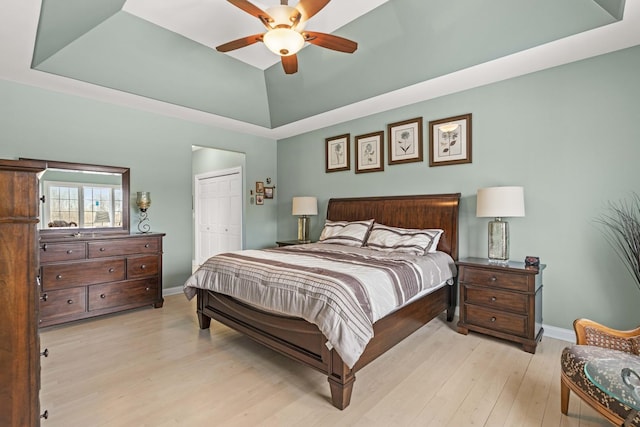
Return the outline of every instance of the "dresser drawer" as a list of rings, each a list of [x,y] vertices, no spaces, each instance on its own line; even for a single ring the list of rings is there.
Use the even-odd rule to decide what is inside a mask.
[[[43,322],[62,317],[83,313],[86,311],[86,287],[73,288],[46,292],[42,295],[40,305],[40,315]]]
[[[148,238],[135,238],[123,240],[117,239],[118,240],[89,242],[88,245],[88,254],[89,258],[96,258],[135,254],[152,253],[158,252],[160,247],[159,242],[159,238],[150,237]]]
[[[522,291],[524,292],[529,290],[527,276],[492,270],[488,270],[467,267],[463,268],[460,280],[461,283],[467,283],[479,286],[487,286]]]
[[[159,267],[159,256],[155,255],[149,256],[135,256],[127,258],[127,278],[130,279],[151,276],[157,275]]]
[[[71,242],[69,243],[44,243],[40,245],[40,262],[45,263],[52,262],[67,261],[85,259],[86,257],[86,246],[84,242]]]
[[[528,306],[528,296],[524,294],[513,292],[487,288],[470,286],[465,286],[463,298],[465,303],[469,303],[483,306],[492,309],[505,310],[526,315]]]
[[[156,278],[151,279],[145,279],[115,283],[96,285],[89,286],[89,311],[97,310],[127,305],[141,305],[147,303],[151,304],[157,300],[158,294],[158,282]]]
[[[527,333],[527,317],[519,315],[507,313],[478,306],[464,304],[463,309],[465,312],[465,317],[466,323],[479,326],[500,332],[519,336],[526,337]]]
[[[49,291],[55,289],[67,288],[77,286],[121,280],[125,278],[125,259],[111,259],[109,260],[100,260],[60,264],[42,265],[42,285],[44,291]]]

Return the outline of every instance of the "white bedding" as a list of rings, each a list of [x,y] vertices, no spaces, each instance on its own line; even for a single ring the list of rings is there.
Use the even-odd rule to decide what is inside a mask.
[[[318,326],[328,340],[328,344],[335,349],[349,367],[353,367],[373,335],[373,324],[379,319],[396,310],[418,295],[431,292],[446,284],[452,284],[456,271],[454,260],[447,253],[439,252],[421,256],[387,253],[368,249],[318,243],[263,250],[248,250],[216,255],[203,264],[184,284],[185,295],[190,299],[196,294],[195,288],[202,288],[228,295],[267,311],[302,318]]]

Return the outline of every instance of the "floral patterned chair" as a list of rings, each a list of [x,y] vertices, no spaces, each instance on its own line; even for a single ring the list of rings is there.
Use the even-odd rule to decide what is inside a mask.
[[[622,425],[631,413],[632,409],[609,396],[594,385],[586,376],[584,369],[585,364],[590,360],[602,358],[618,358],[632,362],[638,363],[640,356],[640,328],[628,331],[620,331],[609,328],[587,319],[579,319],[573,322],[577,340],[577,344],[564,349],[561,358],[561,412],[567,416],[570,394],[570,390],[574,393],[615,425]],[[640,415],[637,415],[625,425],[640,426]]]

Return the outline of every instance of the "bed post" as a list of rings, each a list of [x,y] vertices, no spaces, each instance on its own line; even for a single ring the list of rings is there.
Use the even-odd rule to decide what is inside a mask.
[[[207,290],[201,289],[197,289],[197,315],[200,329],[209,329],[211,321],[211,317],[205,315],[203,311],[204,310],[205,302],[207,294]]]
[[[328,380],[330,385],[332,404],[337,408],[341,410],[345,409],[350,403],[353,386],[356,378],[353,372],[342,360],[335,350],[334,348],[330,353],[330,360]]]

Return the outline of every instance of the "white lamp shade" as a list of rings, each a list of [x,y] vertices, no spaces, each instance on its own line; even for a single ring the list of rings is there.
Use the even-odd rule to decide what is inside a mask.
[[[476,217],[493,217],[497,218],[508,217],[525,217],[524,198],[524,194],[523,187],[515,186],[505,186],[501,187],[493,187],[478,189],[477,194],[477,206]]]
[[[316,197],[293,197],[292,210],[292,215],[298,215],[296,216],[307,215],[317,215],[317,201]]]

